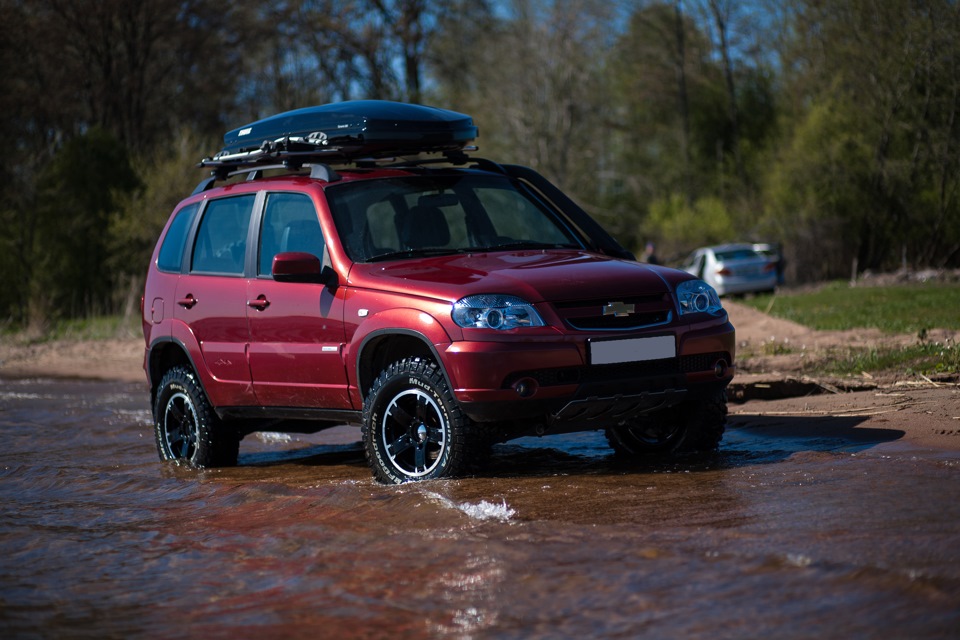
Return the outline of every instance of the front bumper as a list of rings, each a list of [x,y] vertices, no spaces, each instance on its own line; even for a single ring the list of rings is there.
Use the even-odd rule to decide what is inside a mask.
[[[673,358],[606,365],[587,365],[585,339],[566,336],[567,340],[512,342],[454,342],[442,354],[456,395],[464,411],[475,421],[486,422],[534,420],[551,425],[551,430],[576,430],[617,423],[678,404],[689,397],[714,393],[726,387],[735,375],[735,331],[729,322],[688,327],[674,332],[677,338],[677,356]]]

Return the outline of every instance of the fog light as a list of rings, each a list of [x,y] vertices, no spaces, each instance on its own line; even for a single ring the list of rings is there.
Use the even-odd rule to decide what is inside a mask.
[[[521,398],[528,398],[535,394],[538,387],[537,382],[531,378],[523,378],[513,384],[513,388]]]
[[[724,377],[727,371],[728,366],[726,362],[721,359],[715,363],[715,373],[716,377],[720,378]]]

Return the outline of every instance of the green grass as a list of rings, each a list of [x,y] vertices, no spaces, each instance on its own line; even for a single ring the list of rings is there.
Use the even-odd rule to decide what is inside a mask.
[[[818,330],[843,330],[861,328],[876,328],[889,333],[921,333],[934,328],[960,330],[960,285],[950,284],[919,283],[908,285],[850,287],[846,282],[828,284],[809,292],[791,293],[758,296],[744,301],[749,306]]]
[[[126,319],[121,315],[96,316],[72,319],[62,319],[45,323],[41,327],[23,328],[8,326],[0,327],[0,334],[18,342],[33,343],[57,340],[107,340],[142,336],[139,312]]]
[[[823,372],[838,375],[856,375],[866,372],[873,374],[885,372],[898,372],[910,377],[920,375],[928,376],[949,375],[960,373],[960,346],[924,343],[900,348],[872,349],[849,349],[832,354],[832,359],[821,368]]]
[[[742,302],[776,317],[787,319],[817,330],[854,330],[860,328],[875,328],[887,333],[915,334],[917,343],[904,347],[860,349],[844,348],[835,350],[827,363],[817,365],[821,372],[840,375],[853,375],[865,372],[895,372],[909,375],[960,374],[960,345],[935,343],[928,340],[928,331],[935,329],[960,330],[960,285],[936,283],[886,286],[868,286],[852,287],[845,283],[832,283],[810,290],[758,296]]]

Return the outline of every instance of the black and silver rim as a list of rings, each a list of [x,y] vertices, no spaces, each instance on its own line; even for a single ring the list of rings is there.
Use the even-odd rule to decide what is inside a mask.
[[[196,453],[199,439],[199,420],[194,406],[189,396],[182,392],[177,392],[169,398],[163,412],[163,436],[168,450],[174,458],[191,460]]]
[[[676,424],[652,424],[648,425],[639,425],[630,427],[626,430],[636,441],[650,447],[661,447],[677,439],[682,433],[683,429],[682,425]]]
[[[385,451],[392,465],[407,477],[416,478],[427,476],[440,465],[448,443],[447,433],[448,427],[441,411],[434,399],[420,389],[408,389],[395,396],[388,405],[380,426],[380,437]]]

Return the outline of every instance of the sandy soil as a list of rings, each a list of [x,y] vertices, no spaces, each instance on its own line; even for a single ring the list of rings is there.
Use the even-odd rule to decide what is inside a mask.
[[[862,418],[861,426],[904,431],[903,437],[918,446],[960,451],[960,385],[956,379],[929,379],[921,376],[905,377],[891,375],[878,377],[866,375],[841,379],[811,378],[802,372],[812,370],[812,363],[819,362],[846,348],[876,345],[907,345],[918,341],[915,335],[886,335],[874,330],[834,332],[815,331],[791,322],[775,318],[735,302],[724,301],[737,330],[739,374],[731,386],[731,421],[755,422],[757,417],[794,416],[798,417],[855,416]],[[6,336],[0,340],[0,386],[4,377],[80,377],[146,383],[142,368],[143,341],[135,338],[92,342],[59,341],[22,345]],[[931,330],[926,339],[937,342],[960,339],[959,333]],[[829,428],[830,421],[811,421],[810,429]]]

